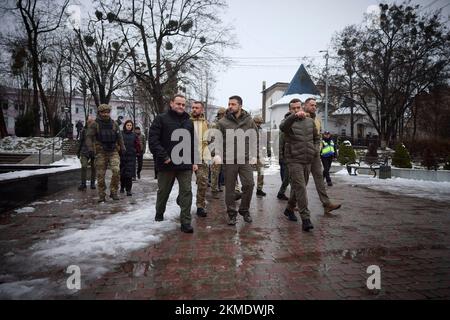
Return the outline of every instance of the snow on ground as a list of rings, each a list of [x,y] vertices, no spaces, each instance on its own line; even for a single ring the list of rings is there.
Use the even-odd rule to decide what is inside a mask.
[[[12,179],[21,178],[32,176],[37,174],[50,173],[59,172],[74,169],[81,168],[81,164],[79,159],[75,156],[65,156],[67,157],[53,163],[50,165],[58,165],[63,167],[58,167],[45,169],[29,170],[24,170],[16,171],[0,174],[0,181]]]
[[[43,153],[52,153],[52,148],[53,138],[37,137],[24,137],[8,136],[0,140],[0,152],[13,153],[38,153],[40,148],[41,149],[44,147],[49,146],[41,151]],[[61,149],[61,143],[62,139],[59,138],[55,138],[55,151],[60,153]]]
[[[398,195],[412,196],[415,197],[450,203],[450,182],[439,182],[429,181],[398,178],[384,179],[374,178],[368,175],[364,175],[350,176],[345,168],[335,174],[341,179],[350,184],[366,187],[375,190],[383,191]]]
[[[66,270],[69,265],[78,265],[81,269],[82,289],[85,281],[89,281],[100,277],[118,264],[125,261],[129,253],[161,240],[167,231],[179,228],[179,207],[176,203],[176,198],[178,194],[178,184],[175,184],[169,198],[163,222],[154,222],[156,193],[147,196],[135,204],[131,204],[127,207],[127,211],[115,214],[109,218],[93,222],[87,229],[81,230],[73,228],[64,230],[56,239],[44,240],[35,244],[20,254],[8,255],[9,263],[28,265],[27,273],[52,270],[56,267]],[[0,298],[29,299],[40,299],[60,293],[70,294],[69,290],[64,289],[65,283],[47,279],[34,279],[25,281],[21,279],[9,279],[9,281],[0,281]],[[196,187],[193,183],[193,202],[195,202]],[[111,202],[100,205],[102,206],[115,205]],[[89,212],[96,214],[95,209]]]
[[[20,214],[21,213],[30,213],[35,211],[35,208],[33,207],[21,207],[23,208],[16,209],[15,212]]]

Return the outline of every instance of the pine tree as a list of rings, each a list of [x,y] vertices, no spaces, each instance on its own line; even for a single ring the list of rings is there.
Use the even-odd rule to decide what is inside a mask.
[[[348,163],[354,163],[356,160],[356,154],[352,146],[344,143],[343,143],[339,145],[339,150],[338,161],[343,165],[347,164]]]
[[[392,165],[397,167],[400,168],[412,168],[412,165],[410,156],[408,151],[404,145],[403,143],[400,143],[396,146],[392,161]]]

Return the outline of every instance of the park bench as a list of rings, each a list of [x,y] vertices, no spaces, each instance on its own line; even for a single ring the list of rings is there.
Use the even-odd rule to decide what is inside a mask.
[[[389,157],[385,155],[380,155],[376,157],[370,157],[366,156],[360,157],[358,161],[346,164],[346,168],[350,176],[351,175],[358,175],[358,170],[363,169],[369,170],[369,171],[373,172],[374,179],[377,175],[377,170],[380,170],[380,167],[389,165]]]

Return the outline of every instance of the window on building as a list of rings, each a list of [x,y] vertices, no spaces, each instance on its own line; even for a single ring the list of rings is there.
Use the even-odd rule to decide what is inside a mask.
[[[78,114],[79,112],[79,107],[76,107],[75,110],[75,114]]]
[[[341,134],[342,136],[346,136],[346,129],[341,129]]]

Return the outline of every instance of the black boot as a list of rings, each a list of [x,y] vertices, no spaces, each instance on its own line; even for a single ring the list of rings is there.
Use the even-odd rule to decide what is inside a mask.
[[[120,200],[120,199],[117,194],[115,194],[111,193],[110,195],[110,199],[111,198],[114,200]]]
[[[303,231],[309,232],[309,230],[314,228],[314,227],[311,222],[310,219],[302,219],[302,227]]]
[[[90,189],[94,189],[92,190],[96,189],[96,187],[95,182],[91,182],[90,187]]]
[[[207,216],[207,212],[202,208],[197,208],[197,215],[201,217],[205,217]]]
[[[157,222],[162,221],[164,220],[163,214],[156,214],[155,217],[155,221],[159,221]]]
[[[128,196],[132,196],[132,195],[131,191],[127,191],[126,194]]]
[[[85,183],[81,183],[78,188],[79,191],[85,191],[87,187]]]
[[[120,189],[120,193],[124,193],[125,191],[125,190],[122,186]]]
[[[287,208],[286,208],[284,212],[284,215],[291,221],[298,221],[297,217],[295,215],[294,211]]]
[[[283,200],[289,200],[289,198],[284,194],[280,194],[280,192],[277,196],[278,199]]]
[[[256,195],[259,196],[266,196],[266,193],[265,192],[261,190],[257,190]]]
[[[193,233],[194,230],[193,229],[191,225],[189,224],[181,224],[181,231],[185,233]]]

